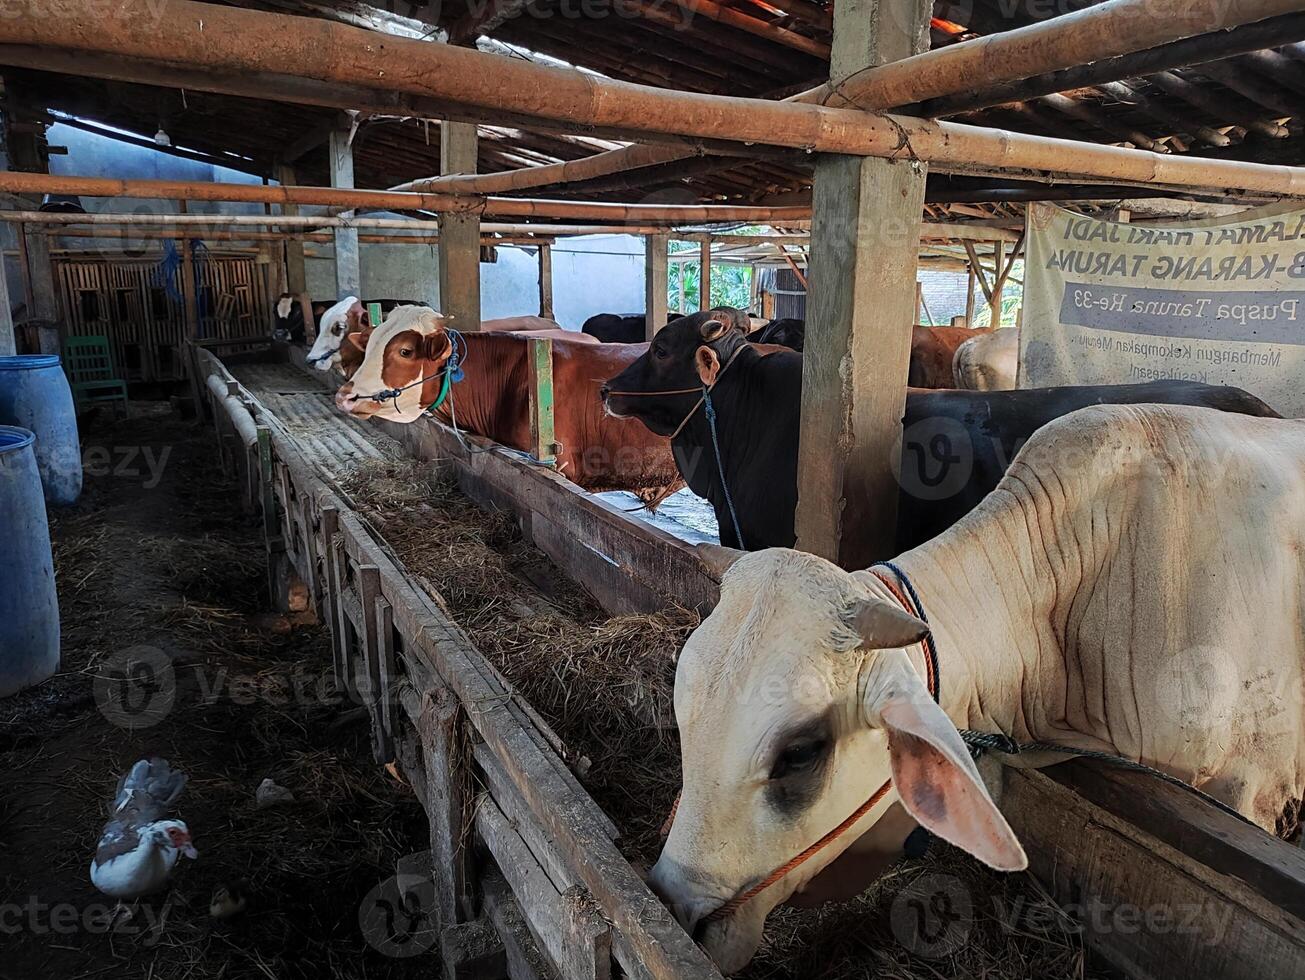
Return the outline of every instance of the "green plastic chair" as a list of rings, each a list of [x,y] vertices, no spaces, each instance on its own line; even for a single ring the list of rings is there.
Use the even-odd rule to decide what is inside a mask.
[[[128,396],[126,382],[116,376],[107,336],[97,335],[69,336],[64,343],[63,367],[68,377],[78,412],[92,405],[111,403],[120,403],[124,416],[128,411]]]

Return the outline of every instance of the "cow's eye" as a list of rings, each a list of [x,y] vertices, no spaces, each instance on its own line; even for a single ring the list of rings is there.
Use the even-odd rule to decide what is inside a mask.
[[[399,353],[402,357],[407,358],[411,358],[414,353],[413,349],[407,348],[401,348]]]
[[[659,359],[665,359],[668,355],[666,348],[658,346],[654,348],[654,355]]]
[[[823,739],[805,739],[791,743],[785,747],[773,764],[770,779],[778,779],[810,770],[822,757],[828,745]]]

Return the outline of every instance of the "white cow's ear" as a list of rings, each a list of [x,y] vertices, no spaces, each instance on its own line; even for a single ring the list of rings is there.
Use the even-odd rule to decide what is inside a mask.
[[[906,810],[925,828],[998,870],[1015,871],[1027,868],[1027,858],[1018,839],[990,797],[956,727],[929,694],[902,650],[882,651],[865,669],[875,672],[865,688],[864,712],[868,723],[887,731],[893,783]]]

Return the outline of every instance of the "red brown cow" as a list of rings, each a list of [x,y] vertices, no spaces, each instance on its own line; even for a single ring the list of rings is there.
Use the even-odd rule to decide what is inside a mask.
[[[667,438],[652,433],[640,424],[607,416],[598,393],[604,379],[622,371],[647,350],[647,344],[618,345],[559,339],[553,341],[553,373],[558,471],[589,491],[627,490],[647,499],[680,480]],[[367,350],[362,364],[336,395],[337,406],[348,413],[413,422],[437,401],[452,346],[442,317],[427,308],[407,307],[395,311],[380,328],[358,337]],[[455,413],[458,427],[523,451],[530,451],[528,337],[499,333],[464,333],[463,380],[451,386],[447,400],[433,413],[443,422],[452,422]]]
[[[908,382],[909,386],[923,388],[957,388],[953,364],[956,349],[967,340],[991,332],[990,330],[980,330],[958,327],[937,327],[913,326]]]

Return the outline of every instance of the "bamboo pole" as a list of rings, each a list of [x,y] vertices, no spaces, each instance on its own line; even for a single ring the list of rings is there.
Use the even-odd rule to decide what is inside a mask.
[[[63,193],[89,197],[124,198],[177,198],[186,200],[311,205],[380,210],[435,210],[446,214],[475,213],[522,217],[551,217],[598,221],[691,222],[784,222],[809,218],[809,207],[742,207],[707,205],[650,205],[595,203],[504,198],[479,199],[450,195],[364,190],[342,187],[326,187],[244,184],[201,181],[127,179],[55,175],[6,171],[0,173],[0,190],[23,194]]]
[[[43,235],[71,238],[117,239],[122,241],[175,239],[187,235],[194,239],[224,242],[271,242],[294,241],[318,244],[333,244],[334,239],[330,234],[309,232],[215,231],[200,227],[189,229],[106,227],[93,226],[85,228],[57,226],[40,229]],[[439,235],[407,235],[359,234],[358,239],[361,244],[430,246],[440,244]],[[553,239],[546,237],[485,235],[480,239],[483,246],[499,246],[520,245],[539,246],[551,244]]]
[[[430,230],[438,228],[438,222],[418,219],[314,217],[305,216],[213,215],[148,215],[116,213],[64,214],[37,212],[0,211],[0,221],[41,223],[64,228],[71,226],[120,226],[133,228],[157,226],[156,230],[171,231],[166,237],[179,237],[177,229],[199,227],[248,227],[279,226],[291,228],[335,227],[343,223],[353,227],[399,230]],[[541,235],[547,240],[561,236],[666,234],[673,240],[738,244],[751,243],[776,243],[797,244],[811,240],[809,235],[742,235],[704,231],[681,231],[656,225],[578,225],[503,223],[482,223],[481,230],[487,236],[495,234],[522,237],[522,241],[539,242],[538,238],[526,239],[522,236]],[[980,222],[924,222],[921,226],[921,241],[1017,241],[1020,233],[1012,227]],[[378,240],[417,239],[414,243],[427,244],[420,236],[375,236]],[[76,231],[61,230],[54,233],[81,238]],[[248,238],[248,233],[232,232],[233,240]],[[507,244],[501,240],[486,238],[486,244]],[[809,221],[789,221],[790,225],[803,226]],[[270,233],[295,238],[291,233]]]
[[[326,21],[174,0],[168,16],[142,32],[135,11],[125,6],[93,18],[75,5],[56,5],[40,17],[0,19],[0,42],[129,58],[109,64],[86,58],[84,73],[129,79],[165,64],[212,73],[283,74],[288,64],[302,77],[447,102],[452,117],[475,119],[505,115],[600,130],[798,147],[821,152],[917,159],[959,171],[982,169],[1044,171],[1177,186],[1244,190],[1274,196],[1305,196],[1305,171],[1237,162],[1167,158],[1144,152],[810,104],[673,92],[449,46],[389,37]],[[994,65],[1002,65],[1001,77],[1034,74],[1296,11],[1299,0],[1246,0],[1236,5],[1195,5],[1185,0],[1109,0],[1103,4],[1003,34],[954,45],[865,71],[799,95],[802,100],[843,105],[893,105],[979,87],[994,80]],[[207,90],[223,91],[221,77],[204,76]],[[359,197],[356,207],[374,205]]]

